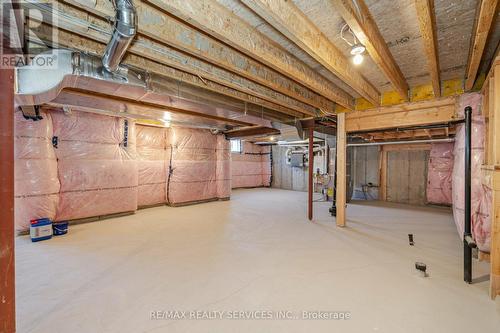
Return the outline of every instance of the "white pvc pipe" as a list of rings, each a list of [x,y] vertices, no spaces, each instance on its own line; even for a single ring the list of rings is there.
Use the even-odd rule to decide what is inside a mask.
[[[352,143],[346,145],[349,147],[372,146],[388,145],[399,144],[409,144],[428,143],[449,142],[453,142],[456,140],[453,138],[446,138],[444,139],[428,139],[422,140],[400,141],[390,141],[378,142],[356,143]]]

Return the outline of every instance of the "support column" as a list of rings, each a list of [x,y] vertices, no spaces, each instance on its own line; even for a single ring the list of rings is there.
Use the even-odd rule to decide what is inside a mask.
[[[0,332],[5,333],[15,332],[15,273],[14,269],[15,265],[14,256],[14,143],[13,139],[14,121],[14,71],[11,69],[0,69]]]
[[[311,222],[312,221],[313,217],[313,181],[314,163],[313,140],[314,128],[312,127],[310,128],[309,129],[309,141],[308,154],[309,158],[308,173],[308,218]]]
[[[497,57],[492,68],[492,75],[489,81],[489,87],[485,97],[489,100],[488,111],[489,120],[488,123],[488,162],[487,171],[491,180],[492,198],[491,213],[491,244],[490,263],[491,267],[490,286],[490,295],[493,300],[500,294],[500,57]]]
[[[337,226],[345,227],[346,221],[346,181],[347,177],[346,172],[346,134],[345,117],[345,113],[339,113],[337,116],[337,162],[336,160],[337,168],[336,199],[336,206],[337,210],[336,221]]]

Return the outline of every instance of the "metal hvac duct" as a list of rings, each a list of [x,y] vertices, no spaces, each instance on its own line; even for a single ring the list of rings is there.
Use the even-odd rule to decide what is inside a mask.
[[[195,101],[188,96],[184,97],[179,94],[179,82],[160,75],[126,65],[119,65],[115,72],[110,72],[104,68],[100,57],[77,51],[62,49],[55,49],[43,54],[38,55],[29,66],[18,67],[15,72],[16,104],[24,109],[28,107],[49,106],[66,106],[85,111],[111,114],[127,117],[141,116],[139,118],[161,119],[168,113],[172,124],[194,127],[201,125],[206,128],[216,128],[222,130],[236,127],[256,125],[272,129],[271,121],[256,116],[246,115],[238,110],[228,107],[211,105],[209,102]],[[53,66],[38,66],[37,57],[55,59]]]
[[[102,63],[105,69],[113,73],[117,71],[122,59],[131,43],[137,31],[137,23],[135,6],[131,0],[111,0],[115,9],[115,19],[113,33],[111,39],[108,43],[102,59]]]

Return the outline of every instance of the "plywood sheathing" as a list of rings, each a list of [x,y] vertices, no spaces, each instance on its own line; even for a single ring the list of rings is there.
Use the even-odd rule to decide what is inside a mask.
[[[438,50],[440,63],[441,79],[446,80],[465,76],[467,62],[470,44],[475,17],[475,13],[477,4],[477,0],[457,0],[453,1],[445,0],[435,0],[436,22],[438,45]]]

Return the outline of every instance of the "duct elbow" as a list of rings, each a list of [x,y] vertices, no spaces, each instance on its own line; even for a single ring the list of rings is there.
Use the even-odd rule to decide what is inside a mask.
[[[137,19],[135,7],[132,0],[113,0],[113,4],[116,10],[114,26],[112,37],[107,46],[102,59],[102,63],[105,69],[110,72],[116,72],[121,62],[137,31]]]

